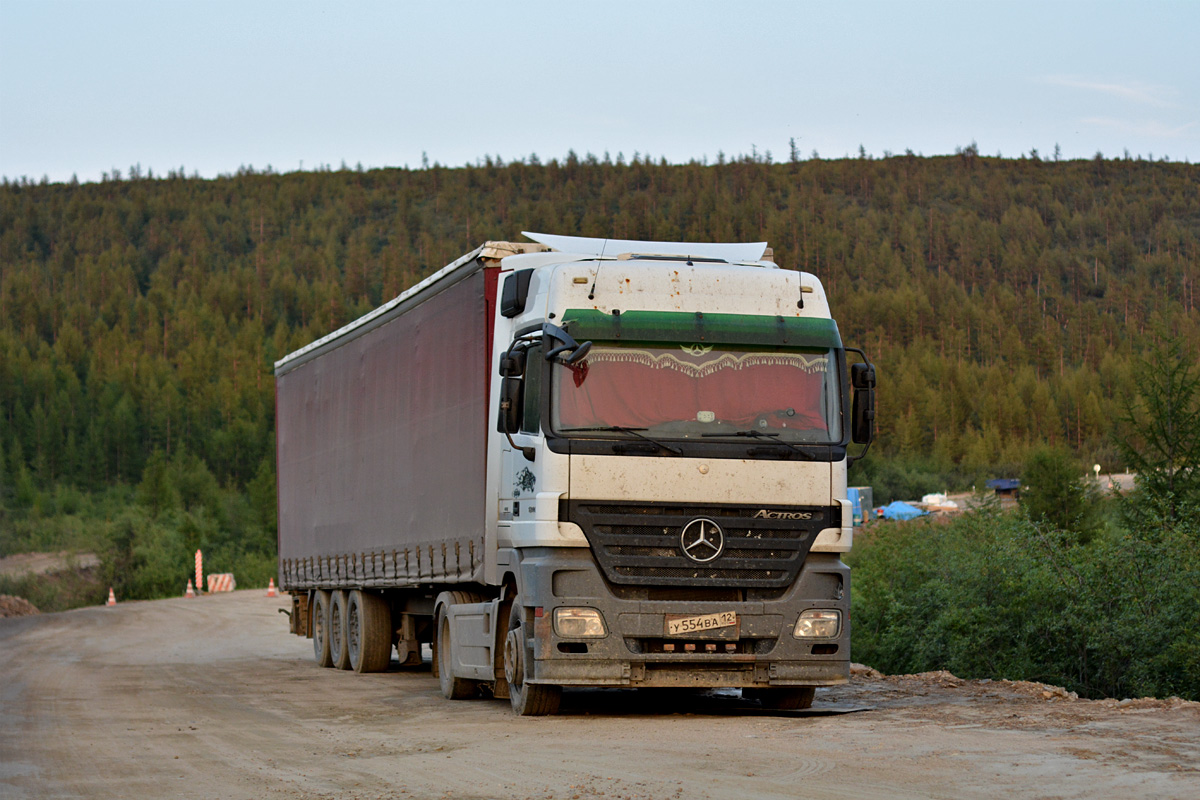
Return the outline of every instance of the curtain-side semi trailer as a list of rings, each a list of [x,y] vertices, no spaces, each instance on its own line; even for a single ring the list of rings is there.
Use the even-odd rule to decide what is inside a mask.
[[[705,244],[593,239],[526,233],[535,243],[488,242],[364,317],[276,362],[280,586],[292,596],[291,632],[312,638],[317,664],[367,672],[387,669],[394,650],[403,664],[420,664],[422,643],[432,644],[434,673],[446,698],[507,697],[521,715],[555,713],[563,687],[737,687],[766,706],[796,708],[810,705],[816,687],[845,683],[849,672],[849,570],[840,558],[853,538],[846,468],[873,438],[875,372],[861,351],[843,345],[821,284],[812,274],[776,268],[765,244]]]

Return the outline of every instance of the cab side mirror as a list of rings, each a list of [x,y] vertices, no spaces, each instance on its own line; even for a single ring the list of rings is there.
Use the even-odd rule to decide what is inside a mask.
[[[522,446],[513,441],[512,434],[520,431],[524,412],[525,373],[528,359],[527,354],[528,343],[518,347],[516,342],[501,357],[498,370],[501,377],[497,415],[497,431],[504,434],[512,447],[520,452],[531,462],[535,460],[536,450],[530,446]]]
[[[518,445],[512,438],[512,433],[519,432],[523,413],[523,378],[519,376],[505,376],[501,380],[497,425],[498,432],[503,433],[514,450],[521,452],[526,459],[531,462],[535,460],[536,451],[534,447]]]
[[[869,363],[858,363],[851,365],[850,374],[853,393],[852,407],[851,438],[854,443],[868,445],[873,441],[874,432],[876,375],[874,365]]]
[[[506,378],[522,376],[525,371],[527,356],[526,350],[522,349],[508,351],[501,356],[499,371],[500,376]]]
[[[501,315],[507,318],[515,317],[524,312],[527,302],[531,280],[534,270],[530,268],[514,272],[506,278],[501,291]]]
[[[519,432],[523,412],[522,401],[523,378],[516,376],[505,376],[502,380],[500,390],[499,410],[497,424],[498,432],[509,434]]]

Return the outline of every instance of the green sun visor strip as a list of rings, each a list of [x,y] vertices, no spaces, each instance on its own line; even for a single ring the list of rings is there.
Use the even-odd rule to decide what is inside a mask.
[[[562,326],[577,340],[626,341],[708,342],[716,344],[759,345],[828,348],[842,348],[842,343],[836,323],[833,319],[734,314],[645,311],[629,311],[617,314],[610,314],[594,309],[569,309],[564,313]]]

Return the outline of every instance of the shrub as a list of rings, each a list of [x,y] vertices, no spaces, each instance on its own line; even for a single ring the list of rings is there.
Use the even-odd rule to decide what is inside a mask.
[[[1066,449],[1044,446],[1034,451],[1026,465],[1021,481],[1021,506],[1032,523],[1049,526],[1055,530],[1074,533],[1081,541],[1089,541],[1098,530],[1100,522],[1099,511],[1100,499],[1093,483],[1083,477],[1079,462]]]
[[[900,673],[947,669],[964,678],[1000,678],[1033,680],[1062,685],[1085,696],[1178,695],[1200,700],[1200,557],[1189,544],[1197,530],[1178,526],[1165,536],[1143,538],[1124,530],[1107,531],[1086,544],[1072,534],[1035,526],[1021,515],[1000,512],[993,507],[966,514],[942,526],[918,520],[874,527],[871,534],[860,537],[848,559],[853,568],[852,633],[855,658],[887,672]]]

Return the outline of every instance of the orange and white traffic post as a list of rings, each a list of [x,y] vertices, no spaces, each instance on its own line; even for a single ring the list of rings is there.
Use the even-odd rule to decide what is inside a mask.
[[[277,597],[279,596],[272,577],[269,580],[269,586],[265,597]]]
[[[195,588],[198,590],[202,589],[203,585],[202,576],[202,555],[201,550],[198,549],[195,554]]]
[[[113,589],[110,587],[107,601],[105,606],[115,606],[117,602],[115,596]]]

